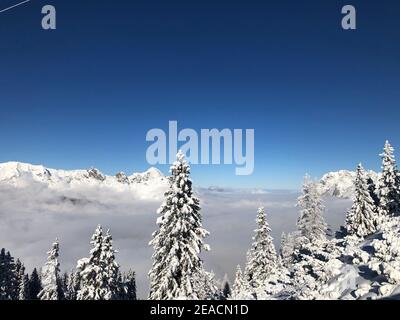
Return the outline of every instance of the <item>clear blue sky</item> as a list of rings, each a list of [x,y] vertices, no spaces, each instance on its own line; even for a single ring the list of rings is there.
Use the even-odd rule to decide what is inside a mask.
[[[276,188],[298,188],[306,171],[316,177],[328,171],[354,168],[361,160],[367,168],[378,170],[380,165],[378,156],[386,138],[400,149],[400,1],[372,0],[225,1],[211,0],[175,1],[101,1],[34,0],[27,4],[0,14],[0,161],[20,161],[67,169],[95,166],[107,174],[113,174],[121,170],[129,173],[146,169],[145,152],[149,144],[145,140],[146,131],[158,127],[167,129],[169,120],[178,120],[180,128],[255,128],[255,174],[247,177],[236,177],[232,166],[194,166],[192,170],[195,183],[202,186],[213,185]],[[341,6],[351,3],[356,6],[358,15],[358,31],[344,31],[340,28]],[[57,31],[41,30],[41,6],[52,3],[57,8]],[[19,1],[0,0],[0,8],[6,7]]]

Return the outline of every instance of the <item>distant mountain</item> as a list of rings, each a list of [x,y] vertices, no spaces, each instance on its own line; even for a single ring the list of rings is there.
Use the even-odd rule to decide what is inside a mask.
[[[130,191],[134,192],[140,196],[151,198],[159,194],[162,196],[163,192],[168,186],[168,180],[157,168],[151,168],[142,173],[134,173],[129,176],[122,172],[118,173],[114,176],[105,175],[95,168],[91,168],[86,170],[60,170],[47,168],[43,166],[17,162],[8,162],[0,164],[0,184],[10,185],[18,188],[29,187],[32,183],[36,183],[52,189],[55,189],[59,191],[76,188],[83,189],[96,187],[99,188],[108,188],[114,191]]]
[[[168,179],[162,172],[153,167],[144,172],[127,175],[123,172],[119,172],[114,176],[105,175],[95,168],[91,168],[86,170],[69,170],[53,169],[47,168],[41,165],[35,165],[18,162],[8,162],[6,163],[0,163],[0,184],[5,184],[17,187],[27,187],[33,183],[38,183],[44,186],[61,191],[65,189],[77,188],[82,189],[94,187],[105,188],[109,188],[115,191],[131,191],[145,198],[161,197],[168,186]],[[348,199],[352,198],[354,191],[355,172],[344,170],[334,172],[330,172],[324,175],[319,182],[318,189],[322,195]],[[239,193],[244,191],[245,189],[229,188],[224,188],[212,186],[206,189],[202,188],[197,190],[201,193],[207,192],[218,193]],[[260,194],[271,192],[263,189],[246,189],[246,191],[256,194]],[[378,177],[377,173],[369,170],[368,175],[376,182]]]
[[[322,195],[338,197],[339,198],[346,198],[351,199],[354,193],[354,185],[356,173],[352,171],[343,170],[336,172],[331,172],[324,175],[319,182],[318,189]],[[369,177],[376,183],[378,176],[377,172],[372,171],[368,171]]]
[[[215,186],[211,186],[207,188],[196,188],[197,191],[201,193],[223,193],[230,194],[234,193],[251,194],[265,194],[269,193],[267,190],[259,188],[236,188]]]

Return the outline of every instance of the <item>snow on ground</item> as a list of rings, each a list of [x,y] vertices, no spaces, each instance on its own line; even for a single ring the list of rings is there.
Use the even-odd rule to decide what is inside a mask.
[[[5,247],[16,257],[20,257],[29,269],[42,266],[46,260],[46,253],[50,244],[58,237],[60,242],[60,260],[63,271],[67,271],[76,266],[76,261],[88,255],[90,237],[99,222],[105,229],[110,228],[114,238],[114,245],[119,251],[118,260],[124,270],[131,268],[137,271],[138,291],[140,297],[146,297],[148,289],[147,273],[151,265],[152,248],[147,245],[155,228],[156,212],[162,201],[163,193],[167,185],[165,177],[155,168],[144,173],[115,177],[105,176],[95,170],[63,171],[16,163],[0,164],[0,247]],[[245,189],[225,189],[214,187],[207,189],[197,189],[201,202],[204,226],[212,233],[206,240],[212,250],[204,255],[206,268],[215,272],[220,279],[227,273],[232,281],[237,264],[244,264],[246,252],[250,246],[258,206],[265,206],[277,248],[281,233],[295,230],[298,213],[295,206],[298,193],[291,191],[272,191]],[[327,220],[335,230],[343,223],[346,210],[351,204],[349,200],[343,199],[327,198]]]
[[[352,300],[359,299],[363,300],[370,299],[397,299],[400,292],[400,286],[398,285],[400,278],[400,264],[398,258],[400,254],[399,248],[400,244],[399,236],[400,224],[400,219],[391,217],[391,221],[385,222],[382,230],[369,236],[363,240],[353,236],[349,236],[342,239],[335,240],[339,247],[342,246],[342,252],[338,257],[341,261],[345,262],[338,271],[338,275],[329,280],[323,287],[321,294],[321,298],[328,299],[335,299]]]

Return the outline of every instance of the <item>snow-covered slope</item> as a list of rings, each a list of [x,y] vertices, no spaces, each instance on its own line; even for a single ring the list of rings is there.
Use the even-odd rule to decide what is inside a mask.
[[[400,294],[400,253],[399,249],[400,243],[400,219],[392,217],[380,227],[383,229],[363,240],[353,236],[348,236],[343,239],[334,240],[339,246],[345,244],[340,259],[345,262],[338,272],[338,276],[331,279],[324,287],[321,293],[325,299],[343,299],[347,300],[360,299],[398,299]]]
[[[356,173],[352,171],[343,170],[336,172],[331,172],[324,175],[319,182],[318,188],[320,193],[324,195],[332,196],[340,198],[352,198],[354,191],[354,184]],[[377,182],[378,174],[372,171],[369,171],[368,174],[371,179],[375,182]]]
[[[167,188],[167,179],[157,168],[152,168],[142,173],[134,173],[128,176],[121,172],[113,176],[108,176],[103,174],[97,169],[93,168],[86,170],[60,170],[47,168],[43,166],[17,162],[9,162],[0,164],[0,183],[19,188],[29,187],[33,183],[41,184],[46,187],[60,191],[67,189],[78,189],[82,190],[90,188],[99,188],[110,189],[113,191],[131,191],[140,197],[147,197],[152,198],[156,194],[163,194],[163,190]]]

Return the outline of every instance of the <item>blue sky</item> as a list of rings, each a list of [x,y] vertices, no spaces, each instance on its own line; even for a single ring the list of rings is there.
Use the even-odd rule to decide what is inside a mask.
[[[386,138],[400,149],[399,103],[400,99],[400,5],[398,1],[340,1],[336,0],[268,1],[79,1],[54,0],[48,1],[32,0],[31,3],[0,14],[0,161],[20,161],[67,169],[95,166],[107,174],[145,170],[148,166],[144,155],[149,144],[145,140],[146,132],[153,128],[168,129],[168,120],[177,120],[180,128],[232,128],[255,128],[255,171],[252,176],[236,177],[232,166],[192,166],[194,182],[202,186],[215,185],[272,188],[298,188],[306,171],[316,178],[329,170],[352,169],[362,160],[365,167],[376,170],[380,167],[379,154]],[[344,31],[340,27],[341,7],[349,2],[357,8],[358,31]],[[41,6],[52,3],[57,8],[57,31],[41,30]],[[0,0],[1,9],[18,1]],[[167,166],[161,166],[162,171],[167,172]]]

